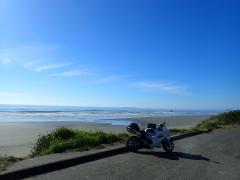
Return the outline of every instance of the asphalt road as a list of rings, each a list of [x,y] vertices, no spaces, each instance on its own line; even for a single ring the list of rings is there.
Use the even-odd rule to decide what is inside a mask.
[[[204,134],[180,140],[175,142],[175,151],[170,154],[165,153],[162,149],[148,150],[144,149],[137,153],[127,153],[118,155],[84,164],[45,174],[29,178],[30,179],[45,179],[43,180],[51,179],[64,180],[85,179],[96,180],[94,179],[108,180],[118,179],[125,180],[154,179],[158,180],[163,179],[184,179],[188,180],[193,179],[197,179],[240,180],[240,129],[217,130],[209,134]]]

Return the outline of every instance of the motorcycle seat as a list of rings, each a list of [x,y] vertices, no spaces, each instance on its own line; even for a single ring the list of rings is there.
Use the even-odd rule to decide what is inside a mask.
[[[147,128],[154,129],[156,129],[156,124],[152,123],[148,123],[147,126]]]

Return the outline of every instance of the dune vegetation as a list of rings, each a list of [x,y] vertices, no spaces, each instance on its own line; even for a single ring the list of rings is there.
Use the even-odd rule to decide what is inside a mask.
[[[223,128],[228,127],[232,127],[239,126],[240,124],[240,110],[234,110],[236,111],[232,111],[223,113],[213,116],[210,117],[203,121],[193,128],[193,130],[206,131],[211,131],[215,129]]]
[[[228,128],[235,127],[240,125],[240,110],[236,110],[234,111],[226,112],[216,115],[211,116],[198,124],[194,127],[193,128],[185,129],[176,128],[170,129],[170,132],[173,133],[186,133],[195,131],[208,132],[209,132],[215,129],[224,128]]]
[[[40,135],[38,139],[31,152],[31,156],[33,157],[43,155],[54,153],[59,153],[71,150],[83,151],[86,150],[93,148],[99,148],[104,147],[104,145],[110,144],[123,141],[127,138],[127,134],[123,133],[121,134],[117,134],[107,133],[99,131],[94,132],[90,131],[90,132],[85,131],[68,129],[63,127],[62,128],[58,128],[53,131],[52,132],[45,135]]]

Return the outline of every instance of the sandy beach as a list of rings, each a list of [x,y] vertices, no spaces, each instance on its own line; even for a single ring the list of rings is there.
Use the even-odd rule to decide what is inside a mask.
[[[12,123],[2,122],[0,125],[0,155],[13,155],[19,157],[23,157],[28,155],[37,139],[39,134],[45,134],[56,128],[60,127],[64,127],[76,129],[87,130],[101,130],[101,131],[117,133],[122,132],[126,132],[126,126],[114,126],[107,123],[106,124],[102,123],[95,123],[73,122],[20,122]],[[172,128],[186,128],[191,127],[197,124],[209,116],[170,116],[172,117],[162,117],[138,118],[120,119],[123,121],[131,121],[139,123],[141,126],[145,126],[148,122],[160,123],[166,121],[167,127]]]

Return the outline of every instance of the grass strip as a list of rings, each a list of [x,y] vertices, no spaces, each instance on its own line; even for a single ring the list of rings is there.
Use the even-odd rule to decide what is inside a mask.
[[[129,136],[125,133],[115,134],[111,133],[107,133],[100,131],[88,131],[90,132],[79,130],[75,130],[69,129],[62,127],[63,128],[58,128],[49,133],[45,135],[40,135],[31,152],[31,157],[39,156],[48,154],[65,152],[66,151],[71,151],[73,150],[82,151],[94,148],[100,148],[105,146],[103,145],[107,145],[126,140],[126,138]]]

